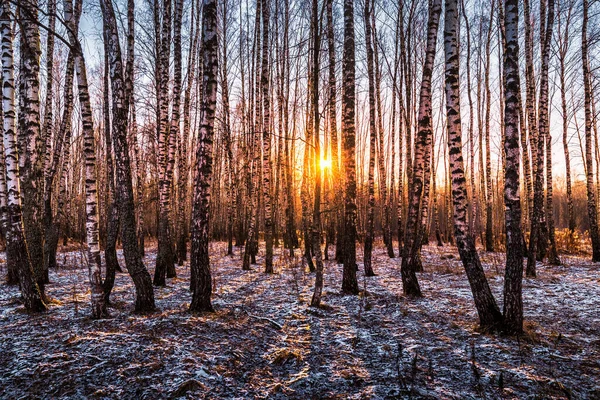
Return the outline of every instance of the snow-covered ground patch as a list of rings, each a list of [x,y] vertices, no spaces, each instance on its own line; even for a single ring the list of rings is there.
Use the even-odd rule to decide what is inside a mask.
[[[154,289],[158,311],[149,315],[133,315],[134,289],[127,273],[118,273],[110,309],[111,320],[94,321],[89,318],[89,290],[81,252],[59,254],[58,259],[63,268],[51,272],[47,293],[53,300],[48,314],[28,316],[19,300],[19,288],[0,285],[0,398],[170,398],[177,397],[221,399],[234,398],[340,398],[501,399],[547,398],[600,399],[600,268],[585,259],[563,256],[564,266],[554,267],[538,264],[538,279],[524,279],[524,299],[527,334],[519,339],[483,334],[477,331],[477,317],[466,278],[454,247],[424,247],[423,257],[424,272],[418,275],[425,298],[415,300],[402,297],[399,259],[389,259],[380,243],[373,254],[376,277],[366,278],[358,271],[362,296],[340,296],[342,266],[329,261],[325,267],[324,308],[308,308],[315,275],[305,272],[300,259],[283,258],[277,248],[274,275],[263,274],[262,253],[252,271],[242,271],[240,249],[230,258],[223,243],[211,244],[215,314],[190,315],[189,266],[178,267],[178,277],[168,281],[168,287]],[[489,281],[499,303],[502,299],[504,254],[481,254]],[[145,263],[153,273],[155,251],[149,251]],[[4,280],[5,269],[3,265],[0,279]]]

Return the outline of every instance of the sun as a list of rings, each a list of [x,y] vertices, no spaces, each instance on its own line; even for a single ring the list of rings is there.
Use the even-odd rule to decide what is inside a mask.
[[[321,159],[320,162],[320,166],[322,170],[326,169],[330,169],[332,167],[332,163],[331,159]]]

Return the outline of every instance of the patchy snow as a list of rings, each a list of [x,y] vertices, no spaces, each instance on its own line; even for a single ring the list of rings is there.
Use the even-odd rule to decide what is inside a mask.
[[[225,256],[225,244],[211,243],[215,314],[192,315],[186,311],[190,300],[188,266],[177,268],[179,277],[168,281],[168,287],[154,289],[159,312],[148,315],[133,315],[133,286],[127,273],[118,273],[110,310],[113,319],[98,321],[89,319],[89,290],[81,252],[59,254],[60,269],[51,271],[47,293],[53,300],[48,314],[28,316],[19,300],[19,288],[0,285],[0,398],[231,398],[350,398],[492,399],[553,398],[600,399],[600,268],[584,259],[563,256],[564,266],[554,267],[538,264],[538,279],[524,279],[524,298],[527,335],[518,339],[488,335],[477,332],[477,316],[464,272],[454,247],[424,247],[423,258],[425,272],[418,275],[425,298],[417,300],[403,298],[398,259],[388,259],[380,242],[373,255],[376,277],[366,278],[358,272],[362,296],[340,296],[342,266],[326,261],[323,309],[308,308],[315,276],[305,272],[300,260],[280,256],[280,249],[276,249],[275,274],[267,276],[257,264],[251,272],[241,270],[240,250],[232,257]],[[482,254],[487,276],[497,299],[501,302],[504,254]],[[145,262],[152,271],[155,260],[155,251],[150,250]]]

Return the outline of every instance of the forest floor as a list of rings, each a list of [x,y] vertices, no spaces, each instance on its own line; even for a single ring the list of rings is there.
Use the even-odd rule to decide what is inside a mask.
[[[455,248],[428,246],[423,249],[424,272],[418,275],[425,298],[418,300],[403,298],[398,259],[389,259],[380,243],[373,255],[376,277],[367,278],[359,271],[361,296],[340,296],[342,266],[326,261],[324,308],[309,308],[315,274],[306,273],[299,259],[280,257],[280,249],[276,249],[276,274],[265,275],[260,264],[251,271],[241,271],[240,249],[230,258],[223,242],[211,245],[215,314],[191,315],[187,310],[190,300],[188,266],[177,268],[178,278],[170,279],[166,288],[154,288],[159,312],[147,315],[133,314],[134,289],[127,273],[118,274],[112,298],[111,319],[95,321],[89,317],[89,292],[82,254],[76,251],[59,254],[60,269],[51,271],[47,293],[53,300],[48,314],[27,316],[20,301],[18,288],[0,284],[0,398],[175,398],[244,399],[263,398],[288,399],[480,399],[600,399],[600,268],[584,258],[562,256],[564,266],[548,266],[538,262],[538,278],[524,280],[526,335],[516,339],[480,333],[469,286]],[[495,297],[501,302],[504,253],[480,253]],[[156,252],[149,250],[145,261],[152,273]],[[6,271],[3,266],[0,278],[4,280]]]

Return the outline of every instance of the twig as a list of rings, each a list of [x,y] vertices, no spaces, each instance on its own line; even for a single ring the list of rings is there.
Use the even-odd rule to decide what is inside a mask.
[[[266,317],[262,317],[251,314],[248,311],[244,310],[244,311],[249,317],[269,322],[277,328],[277,329],[282,330],[283,328],[283,326],[277,322],[273,320]]]

